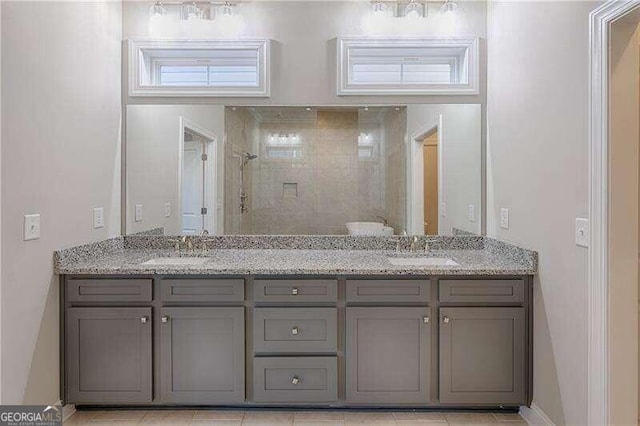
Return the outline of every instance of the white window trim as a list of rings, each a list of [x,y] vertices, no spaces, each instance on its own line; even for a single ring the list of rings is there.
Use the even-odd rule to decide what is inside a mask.
[[[388,38],[378,37],[374,38],[338,38],[337,61],[337,96],[360,95],[475,95],[479,94],[479,38]],[[467,65],[468,71],[468,82],[459,84],[420,84],[403,86],[395,84],[378,84],[361,87],[349,83],[349,61],[350,49],[355,47],[397,47],[401,48],[414,47],[463,47],[468,49]]]
[[[265,39],[253,40],[177,40],[129,40],[128,45],[128,92],[130,97],[270,97],[270,41]],[[143,84],[143,75],[144,69],[142,65],[144,58],[143,52],[148,49],[214,49],[212,48],[235,49],[242,49],[253,48],[259,51],[258,71],[259,75],[257,87],[211,86],[184,87],[170,86],[152,86]]]

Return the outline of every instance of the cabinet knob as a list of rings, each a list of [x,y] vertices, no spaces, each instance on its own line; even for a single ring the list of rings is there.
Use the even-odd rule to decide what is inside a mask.
[[[291,383],[294,385],[295,385],[299,384],[300,380],[297,376],[295,376],[291,379]]]
[[[167,315],[161,317],[161,322],[163,323],[167,323],[169,320],[169,316],[165,316]]]
[[[446,316],[444,318],[443,316],[443,321],[446,325],[447,324],[450,322],[450,318]]]
[[[291,330],[291,334],[294,335],[298,335],[299,333],[299,328],[296,326],[294,326]]]
[[[140,318],[140,322],[144,324],[148,322],[148,317],[146,316],[144,316]]]
[[[426,316],[422,318],[422,320],[424,324],[429,324],[430,322],[430,318]]]
[[[298,288],[294,287],[293,289],[292,287],[291,294],[294,295],[298,295],[299,292]]]

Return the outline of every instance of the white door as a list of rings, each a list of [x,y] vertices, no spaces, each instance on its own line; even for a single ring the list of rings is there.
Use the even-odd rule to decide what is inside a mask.
[[[184,146],[183,160],[182,193],[182,233],[185,235],[197,235],[201,233],[203,229],[203,220],[202,209],[204,206],[204,172],[205,162],[203,161],[204,145],[202,141],[185,141]]]

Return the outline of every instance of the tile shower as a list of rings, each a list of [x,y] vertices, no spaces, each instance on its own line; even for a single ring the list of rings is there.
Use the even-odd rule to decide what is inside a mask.
[[[225,112],[226,141],[225,150],[225,229],[228,234],[305,234],[324,235],[347,234],[345,223],[352,221],[381,221],[380,217],[386,217],[397,233],[406,227],[405,206],[406,153],[404,144],[406,129],[406,108],[360,108],[228,107]],[[241,180],[241,161],[239,157],[244,152],[259,156],[245,166],[244,189]],[[247,195],[246,212],[241,212],[240,197],[243,189]]]

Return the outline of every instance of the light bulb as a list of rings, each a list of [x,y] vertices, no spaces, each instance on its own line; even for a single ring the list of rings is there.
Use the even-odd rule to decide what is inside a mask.
[[[156,1],[155,4],[150,7],[149,13],[151,18],[155,17],[156,16],[162,16],[166,14],[167,12],[165,8],[160,1]]]
[[[416,18],[423,17],[424,15],[424,9],[423,5],[419,3],[414,0],[410,1],[406,6],[405,9],[405,16],[409,18]]]
[[[194,2],[190,2],[192,3],[187,3],[183,4],[182,11],[183,20],[184,19],[188,21],[197,20],[202,17],[202,12],[200,8]]]
[[[446,14],[450,14],[454,12],[457,9],[458,5],[457,3],[451,0],[446,0],[442,7],[441,6],[441,11]]]
[[[232,16],[234,15],[234,11],[233,6],[230,2],[226,2],[221,8],[220,11],[222,16]]]
[[[388,7],[388,5],[383,1],[376,1],[372,6],[372,12],[375,14],[383,14],[387,11]]]

